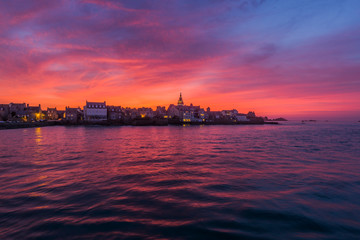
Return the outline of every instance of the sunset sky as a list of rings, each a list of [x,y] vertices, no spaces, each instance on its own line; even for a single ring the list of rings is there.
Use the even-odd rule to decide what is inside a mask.
[[[295,119],[313,118],[318,119],[360,119],[360,0],[241,0],[237,1],[193,0],[124,1],[82,0],[22,0],[0,1],[0,103],[25,102],[32,105],[41,104],[43,108],[57,106],[59,110],[69,106],[84,106],[85,101],[104,101],[108,104],[135,107],[147,107],[166,106],[177,101],[181,91],[186,105],[191,103],[216,110],[237,108],[240,112],[256,111],[257,115]]]

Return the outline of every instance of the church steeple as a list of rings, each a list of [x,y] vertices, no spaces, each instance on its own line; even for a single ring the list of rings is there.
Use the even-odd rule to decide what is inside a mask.
[[[182,95],[180,91],[180,96],[178,102],[178,106],[183,106],[184,104],[182,99]]]

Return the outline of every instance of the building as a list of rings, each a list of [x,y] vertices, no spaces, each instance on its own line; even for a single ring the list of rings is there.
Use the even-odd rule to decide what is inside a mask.
[[[46,115],[46,119],[51,120],[57,120],[59,119],[59,115],[57,110],[56,107],[54,108],[47,108]]]
[[[264,123],[264,119],[261,117],[257,117],[254,111],[249,111],[247,115],[246,115],[248,120],[252,122],[260,123]]]
[[[27,121],[37,121],[45,119],[41,109],[41,105],[40,104],[37,106],[30,106],[27,103],[26,112]]]
[[[127,107],[123,110],[124,117],[127,121],[139,118],[141,118],[141,116],[138,110],[139,109]]]
[[[178,102],[178,106],[184,106],[184,102],[183,101],[181,92],[180,91],[180,96]]]
[[[247,117],[247,115],[245,114],[240,113],[236,115],[236,120],[239,122],[246,122],[250,121]]]
[[[252,118],[256,118],[256,115],[254,111],[249,111],[247,115],[247,116],[249,119]]]
[[[210,111],[207,113],[208,117],[208,118],[210,122],[214,122],[219,120],[223,118],[222,112],[220,111]]]
[[[122,120],[123,116],[122,116],[123,114],[121,106],[106,106],[107,108],[107,116],[108,120],[114,121],[118,121]]]
[[[0,121],[7,121],[9,116],[9,104],[0,104]]]
[[[199,106],[193,106],[193,104],[190,104],[190,106],[184,105],[184,104],[181,93],[178,102],[178,104],[176,105],[171,104],[168,109],[167,112],[167,116],[172,119],[179,119],[180,122],[188,123],[191,122],[205,122],[205,111]]]
[[[221,112],[223,117],[229,119],[235,119],[238,113],[239,112],[235,109],[231,110],[222,110]]]
[[[107,120],[107,113],[106,102],[90,102],[86,101],[86,105],[84,107],[84,120],[87,121],[102,121]]]
[[[170,104],[167,110],[167,116],[170,118],[180,118],[180,112],[178,106],[174,105],[175,104]]]
[[[81,107],[75,108],[66,107],[65,112],[65,120],[68,122],[73,123],[77,123],[83,120],[83,113],[80,108]]]
[[[144,108],[139,108],[137,109],[139,113],[141,118],[153,118],[155,115],[154,111],[150,108],[148,108],[142,107]]]
[[[7,108],[5,108],[8,113],[7,115],[7,119],[13,121],[29,121],[29,122],[33,121],[37,121],[45,119],[45,115],[41,109],[41,105],[35,106],[29,106],[29,104],[21,103],[10,103]],[[0,116],[2,112],[4,115],[6,111],[1,111],[1,108],[0,110]]]
[[[169,117],[167,115],[166,108],[163,106],[157,106],[155,113],[155,116],[158,118],[165,118]]]
[[[58,119],[60,120],[65,119],[65,115],[66,111],[64,110],[57,110],[58,115]]]
[[[27,121],[27,105],[24,103],[10,103],[9,106],[9,117],[8,119],[13,121],[16,120],[16,121],[18,120]]]

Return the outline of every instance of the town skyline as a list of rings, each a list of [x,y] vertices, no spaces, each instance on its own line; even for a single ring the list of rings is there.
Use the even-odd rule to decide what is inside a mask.
[[[84,100],[79,104],[66,105],[62,104],[52,104],[50,105],[45,103],[45,104],[41,103],[22,101],[17,101],[3,102],[0,104],[11,104],[9,103],[18,104],[24,104],[32,106],[36,106],[41,105],[42,109],[53,108],[57,108],[58,110],[62,110],[66,108],[66,107],[77,108],[75,107],[83,108],[86,103],[89,102],[106,102],[106,105],[113,106],[120,106],[124,108],[150,108],[154,110],[159,106],[164,107],[168,107],[171,105],[177,104],[179,96],[180,95],[176,95],[173,102],[165,103],[166,104],[145,105],[139,106],[134,104],[120,103],[114,103],[110,102],[105,99],[96,98],[92,99],[86,99]],[[241,109],[237,107],[236,108],[236,104],[227,104],[230,106],[234,106],[234,107],[214,108],[212,106],[208,105],[203,105],[187,100],[185,95],[184,105],[197,105],[206,108],[210,107],[212,111],[221,111],[227,109],[227,110],[234,109]],[[243,109],[244,113],[246,111],[254,111],[254,109]],[[181,92],[177,92],[177,94],[183,95],[183,93]]]
[[[172,124],[178,125],[181,124],[188,124],[197,125],[201,124],[214,125],[223,124],[227,125],[242,124],[279,124],[274,121],[288,121],[283,118],[272,119],[267,117],[257,116],[254,111],[249,111],[245,113],[240,112],[236,109],[224,109],[220,111],[214,111],[209,107],[205,108],[198,105],[186,104],[183,99],[181,91],[178,100],[176,104],[170,104],[167,109],[166,106],[157,106],[155,110],[147,107],[135,108],[117,105],[107,105],[106,101],[96,102],[86,100],[84,108],[66,106],[65,110],[53,108],[42,109],[41,104],[34,106],[24,103],[18,103],[0,104],[0,119],[1,123],[9,123],[4,127],[24,126],[28,126],[24,123],[35,123],[29,126],[38,126],[38,122],[52,121],[41,125],[46,126],[56,124],[74,125],[83,124],[130,125],[149,125],[162,126]]]
[[[312,112],[310,111],[297,115],[287,113],[283,114],[277,112],[267,111],[257,111],[256,109],[237,105],[235,103],[220,105],[216,108],[208,104],[199,104],[195,101],[187,100],[185,95],[184,105],[191,105],[189,104],[200,106],[205,109],[209,107],[213,111],[233,110],[233,109],[237,110],[242,113],[252,112],[256,112],[260,116],[272,118],[285,118],[289,120],[303,120],[312,119],[321,120],[350,121],[357,121],[360,116],[358,111],[354,111],[353,114],[347,115],[346,119],[341,115],[342,111],[337,111],[340,115],[334,117],[331,112],[328,114],[317,115],[316,111]],[[123,103],[111,102],[106,99],[99,98],[87,99],[84,100],[78,104],[73,104],[69,105],[63,104],[50,104],[38,103],[30,101],[19,101],[1,102],[0,104],[8,104],[12,103],[17,104],[24,104],[32,106],[36,106],[40,105],[43,110],[50,108],[57,108],[57,110],[64,110],[68,107],[69,108],[78,108],[82,109],[87,102],[106,102],[106,106],[120,106],[123,108],[139,109],[142,108],[149,108],[156,112],[156,107],[165,107],[167,108],[172,105],[176,104],[177,100],[174,96],[174,101],[169,103],[157,104],[151,101],[152,105],[148,104],[143,105],[131,104]],[[345,113],[349,114],[349,112],[345,112]]]
[[[359,82],[360,68],[360,33],[359,0],[279,1],[250,0],[232,1],[170,1],[162,4],[150,1],[102,1],[94,0],[72,1],[14,1],[0,1],[0,62],[0,103],[22,102],[49,107],[82,106],[84,100],[105,101],[112,105],[126,105],[130,107],[149,107],[154,108],[158,105],[167,105],[177,100],[175,96],[181,91],[189,102],[216,110],[235,108],[244,111],[251,109],[262,115],[281,116],[291,119],[360,120]]]

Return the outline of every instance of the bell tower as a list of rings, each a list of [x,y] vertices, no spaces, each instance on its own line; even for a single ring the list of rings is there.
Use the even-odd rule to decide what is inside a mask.
[[[178,106],[183,106],[184,104],[182,99],[182,95],[180,91],[180,96],[178,102]]]

